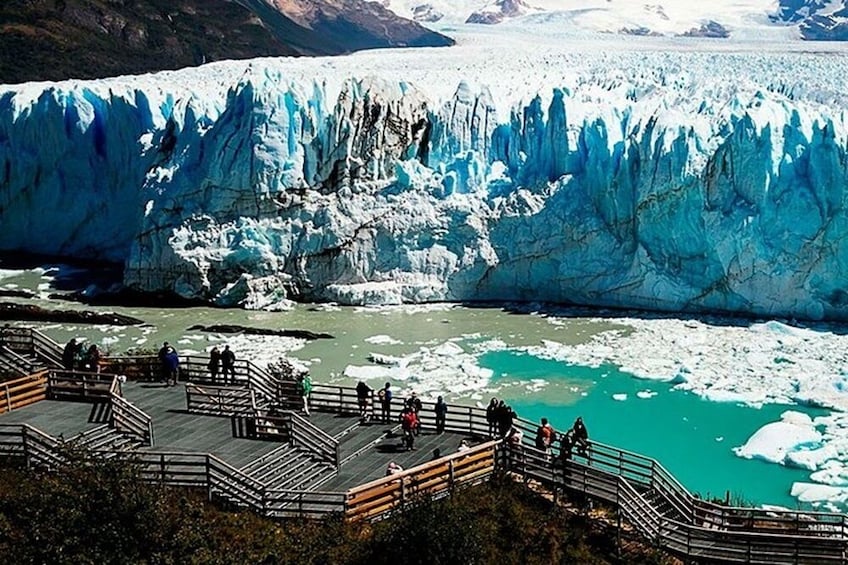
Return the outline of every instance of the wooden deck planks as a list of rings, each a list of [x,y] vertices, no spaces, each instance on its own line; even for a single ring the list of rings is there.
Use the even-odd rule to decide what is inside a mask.
[[[401,438],[399,433],[384,439],[372,446],[360,455],[342,466],[337,477],[321,486],[321,490],[344,490],[384,476],[389,462],[393,461],[407,469],[434,459],[433,451],[438,448],[443,456],[455,452],[465,437],[459,434],[447,433],[440,435],[426,431],[416,438],[414,451],[404,451],[401,445]],[[367,437],[374,439],[386,431],[387,425],[382,424],[369,427],[372,431]]]
[[[12,423],[29,424],[50,435],[57,437],[69,438],[81,432],[103,424],[106,414],[103,404],[44,400],[0,415],[0,423]]]
[[[194,414],[187,412],[185,386],[168,387],[158,383],[126,382],[123,387],[123,396],[153,418],[155,445],[145,451],[184,451],[214,454],[235,467],[241,467],[279,447],[281,442],[233,438],[230,418]],[[464,436],[451,433],[439,435],[427,430],[416,438],[416,451],[402,451],[399,431],[392,437],[384,438],[396,424],[374,423],[358,426],[358,417],[312,411],[309,421],[334,437],[339,436],[342,458],[361,450],[361,454],[344,464],[335,478],[321,486],[321,490],[342,490],[384,476],[388,461],[395,461],[406,469],[430,460],[436,447],[445,455],[455,452]],[[46,400],[0,416],[0,422],[28,423],[51,435],[69,437],[105,422],[101,407],[99,424],[93,416],[96,404]]]

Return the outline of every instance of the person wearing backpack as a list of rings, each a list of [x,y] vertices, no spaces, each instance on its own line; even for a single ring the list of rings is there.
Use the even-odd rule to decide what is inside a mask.
[[[381,406],[381,420],[385,423],[389,423],[391,416],[391,407],[392,397],[391,384],[387,381],[384,387],[378,391],[378,396]]]

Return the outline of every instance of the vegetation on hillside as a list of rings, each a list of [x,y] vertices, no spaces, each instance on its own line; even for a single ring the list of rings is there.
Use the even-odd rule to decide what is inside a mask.
[[[504,477],[457,493],[452,497],[437,502],[423,501],[405,513],[375,524],[346,524],[339,516],[321,521],[292,520],[277,523],[248,512],[229,512],[207,502],[203,492],[169,488],[143,483],[135,466],[70,451],[67,464],[53,473],[5,467],[0,474],[0,552],[8,563],[203,563],[418,564],[491,563],[523,565],[557,563],[599,564],[617,562],[615,536],[605,528],[548,501],[522,485]],[[628,550],[624,559],[627,563],[661,563],[661,558],[641,546]]]

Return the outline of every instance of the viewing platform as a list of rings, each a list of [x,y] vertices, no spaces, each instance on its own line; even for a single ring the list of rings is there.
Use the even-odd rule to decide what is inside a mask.
[[[99,457],[127,457],[138,464],[143,479],[161,484],[203,488],[211,499],[274,518],[301,517],[318,518],[335,512],[350,520],[375,520],[402,511],[416,499],[449,495],[454,489],[484,481],[496,472],[534,483],[554,496],[574,493],[608,504],[615,512],[620,529],[625,522],[648,543],[689,561],[743,563],[848,563],[848,516],[843,514],[733,507],[711,503],[692,495],[656,460],[590,440],[586,453],[560,453],[558,444],[548,454],[533,447],[536,424],[517,417],[512,424],[523,432],[522,444],[510,445],[489,437],[484,409],[450,404],[443,434],[436,433],[434,403],[424,402],[420,412],[421,432],[412,451],[401,447],[398,417],[403,402],[393,402],[391,422],[374,422],[374,397],[362,419],[354,388],[315,384],[310,395],[310,416],[297,412],[302,403],[294,384],[246,361],[237,362],[231,382],[210,381],[205,357],[182,358],[179,384],[170,387],[158,382],[161,371],[156,357],[124,357],[105,359],[102,374],[63,370],[59,345],[34,330],[16,328],[0,337],[0,372],[7,371],[0,385],[0,456],[34,467],[55,468],[64,462],[65,445],[83,446]],[[406,470],[385,477],[390,461]],[[472,446],[467,450],[457,451],[463,439]]]

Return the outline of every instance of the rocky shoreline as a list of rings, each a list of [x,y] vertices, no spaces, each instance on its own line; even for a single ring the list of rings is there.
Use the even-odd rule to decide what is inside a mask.
[[[0,321],[25,321],[91,324],[102,324],[124,326],[142,325],[144,321],[133,317],[111,312],[97,312],[86,310],[58,310],[46,309],[39,306],[0,302]]]

